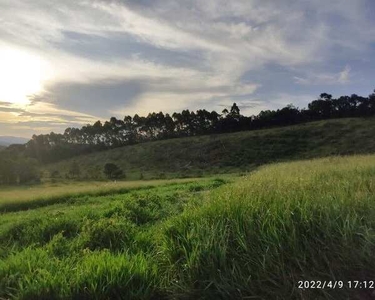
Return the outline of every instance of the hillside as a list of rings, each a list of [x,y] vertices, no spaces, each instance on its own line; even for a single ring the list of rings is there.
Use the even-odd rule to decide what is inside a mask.
[[[116,188],[111,194],[107,191],[73,195],[69,197],[35,199],[16,207],[2,203],[12,211],[0,213],[0,299],[238,299],[372,299],[373,289],[354,289],[349,280],[365,280],[372,285],[375,275],[374,245],[375,207],[375,155],[336,157],[263,166],[248,176],[236,179],[232,183],[217,179],[178,182],[121,190]],[[339,281],[337,288],[301,288],[301,280]]]
[[[57,163],[45,166],[46,175],[58,170],[61,177],[65,177],[72,165],[77,163],[80,167],[80,176],[84,179],[100,179],[103,175],[102,171],[105,163],[113,162],[123,169],[128,179],[151,178],[165,178],[207,175],[207,174],[249,171],[260,165],[272,162],[321,157],[332,155],[338,155],[360,153],[375,153],[375,118],[350,118],[321,121],[280,128],[215,135],[173,139],[128,146],[77,157]]]
[[[43,163],[53,163],[81,155],[114,148],[147,142],[165,140],[169,139],[238,132],[243,131],[288,126],[322,120],[331,120],[339,118],[366,118],[375,116],[375,92],[367,97],[362,97],[355,94],[334,99],[330,94],[322,93],[318,99],[308,103],[307,108],[299,109],[292,105],[288,105],[282,109],[261,111],[258,115],[245,116],[240,113],[240,109],[235,102],[230,109],[224,109],[221,114],[214,111],[210,112],[204,109],[200,109],[196,111],[184,110],[180,113],[166,114],[154,112],[142,117],[137,114],[133,117],[129,115],[121,119],[113,117],[103,123],[98,121],[93,124],[87,124],[81,128],[66,128],[63,134],[50,133],[34,136],[25,147],[18,147],[17,152],[23,152],[26,156],[34,158]]]

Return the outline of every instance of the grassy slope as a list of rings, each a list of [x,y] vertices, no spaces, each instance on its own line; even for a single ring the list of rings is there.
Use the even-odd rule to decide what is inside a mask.
[[[64,175],[68,170],[73,161],[80,165],[83,177],[102,176],[103,165],[108,162],[113,162],[121,166],[130,179],[139,179],[141,171],[146,179],[152,178],[192,176],[253,170],[255,166],[271,162],[321,157],[340,154],[367,153],[375,153],[375,142],[372,138],[375,134],[375,118],[365,119],[357,118],[322,121],[281,128],[225,134],[175,139],[153,142],[110,150],[83,156],[47,166],[46,168],[51,171],[58,170]]]
[[[163,186],[150,190],[136,190],[130,193],[96,197],[80,197],[74,201],[30,210],[2,214],[0,226],[0,298],[12,296],[22,299],[53,299],[62,298],[87,299],[215,299],[366,299],[366,291],[341,289],[329,290],[300,290],[296,288],[299,279],[323,280],[375,279],[375,262],[373,255],[375,248],[375,155],[321,159],[265,166],[234,183],[214,189],[224,182],[218,180]]]

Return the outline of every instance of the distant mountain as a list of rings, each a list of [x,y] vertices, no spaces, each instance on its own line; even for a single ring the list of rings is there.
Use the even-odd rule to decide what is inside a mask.
[[[8,136],[0,136],[0,146],[8,146],[12,144],[24,144],[29,141],[29,139],[20,137]]]

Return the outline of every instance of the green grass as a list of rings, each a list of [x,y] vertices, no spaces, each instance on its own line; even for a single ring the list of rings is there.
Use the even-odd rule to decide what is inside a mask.
[[[159,267],[152,258],[157,249],[157,241],[161,238],[162,224],[168,219],[180,214],[187,208],[202,204],[203,196],[207,191],[216,188],[225,183],[223,179],[207,179],[197,182],[165,183],[151,189],[134,189],[128,192],[102,196],[74,196],[70,201],[23,211],[2,213],[0,220],[0,297],[8,297],[26,299],[95,298],[104,299],[122,296],[124,299],[133,298],[143,299],[149,295],[155,296],[157,292],[156,288]]]
[[[316,280],[362,279],[375,277],[373,254],[375,250],[375,156],[370,156],[333,158],[268,166],[234,185],[212,193],[207,205],[195,211],[187,212],[175,220],[167,231],[164,248],[168,254],[170,264],[174,266],[173,274],[178,282],[177,290],[182,294],[189,292],[189,296],[217,299],[252,297],[263,299],[312,299],[323,298],[344,299],[347,295],[345,291],[307,291],[295,290],[296,282],[301,279]]]
[[[48,183],[26,186],[27,185],[2,187],[0,191],[0,212],[28,209],[43,206],[71,201],[70,199],[85,196],[99,196],[130,192],[131,190],[142,189],[151,189],[159,185],[166,184],[170,184],[187,183],[197,181],[205,181],[210,179],[202,178],[191,178],[187,179],[152,180],[126,181],[91,181],[87,182],[81,181],[65,181],[53,183]],[[221,178],[230,178],[230,176],[221,176]]]
[[[375,280],[375,270],[375,155],[336,157],[263,166],[253,173],[232,183],[217,179],[162,185],[149,189],[135,189],[129,192],[100,196],[78,196],[72,201],[21,211],[2,213],[0,220],[0,298],[31,299],[330,299],[370,299],[369,291],[347,290],[297,290],[297,280]]]
[[[82,156],[46,166],[46,176],[57,169],[64,178],[73,162],[78,163],[81,169],[81,178],[86,179],[99,179],[103,177],[103,167],[108,162],[113,162],[120,166],[126,174],[128,179],[137,180],[142,176],[147,179],[151,179],[205,176],[212,174],[253,171],[259,165],[275,162],[323,157],[333,155],[362,154],[375,153],[375,143],[372,137],[375,135],[375,118],[355,118],[353,119],[343,119],[329,120],[271,129],[194,137],[173,139],[146,143],[114,149]]]

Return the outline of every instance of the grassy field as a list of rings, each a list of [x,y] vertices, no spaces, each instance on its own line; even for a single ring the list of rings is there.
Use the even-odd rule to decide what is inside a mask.
[[[375,153],[375,143],[372,137],[375,135],[375,118],[356,118],[354,119],[343,119],[329,120],[271,129],[224,134],[174,139],[152,142],[114,149],[82,156],[46,166],[46,176],[57,170],[63,179],[69,171],[70,166],[74,163],[79,164],[81,171],[81,179],[101,179],[103,175],[103,167],[108,162],[113,162],[122,168],[128,179],[137,180],[141,178],[152,179],[205,176],[212,174],[253,171],[257,166],[273,162],[315,158],[336,155]]]
[[[336,157],[264,166],[248,176],[229,183],[222,179],[208,179],[200,181],[158,185],[150,189],[141,188],[107,195],[78,195],[65,202],[52,203],[46,206],[1,213],[0,224],[0,298],[33,299],[369,299],[371,291],[340,289],[316,289],[302,290],[297,288],[298,280],[375,280],[375,155],[364,156]]]
[[[124,194],[133,190],[142,189],[151,189],[159,185],[184,183],[193,182],[198,180],[203,181],[210,180],[210,178],[188,178],[183,179],[155,180],[121,181],[91,181],[87,182],[83,181],[61,181],[54,183],[47,183],[35,185],[11,186],[0,188],[0,212],[19,210],[24,210],[32,208],[54,204],[68,201],[72,198],[83,196],[100,196],[123,193]],[[231,176],[222,175],[220,178],[229,179]]]

